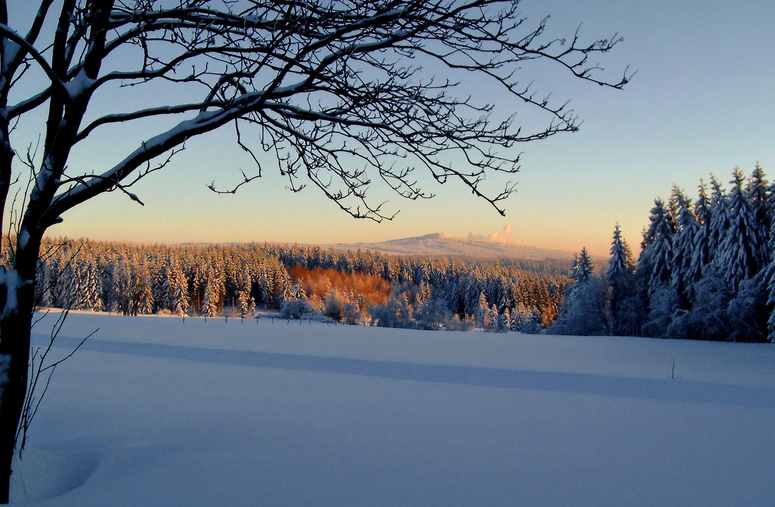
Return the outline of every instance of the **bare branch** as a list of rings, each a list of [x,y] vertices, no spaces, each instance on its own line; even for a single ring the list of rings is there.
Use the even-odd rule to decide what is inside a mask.
[[[590,56],[608,52],[622,39],[616,36],[583,44],[578,29],[570,39],[546,38],[547,18],[530,29],[517,11],[517,2],[487,0],[373,3],[351,0],[339,4],[321,1],[300,3],[292,1],[214,4],[208,1],[184,2],[170,6],[119,1],[111,11],[99,10],[105,24],[97,53],[89,45],[89,24],[97,22],[85,8],[76,9],[67,48],[72,58],[78,45],[85,49],[65,75],[75,81],[91,59],[101,59],[103,72],[88,84],[87,94],[115,82],[123,86],[140,86],[153,81],[199,85],[204,92],[201,98],[167,106],[105,113],[75,133],[71,144],[82,142],[95,130],[151,117],[190,115],[176,126],[151,137],[119,163],[97,175],[70,176],[57,182],[61,189],[46,208],[40,224],[50,224],[65,211],[102,192],[126,188],[125,178],[135,181],[151,172],[140,168],[189,139],[239,119],[256,125],[262,133],[261,147],[275,152],[280,172],[289,178],[288,188],[295,193],[306,186],[298,180],[305,177],[352,216],[382,219],[389,217],[367,203],[367,190],[375,178],[407,200],[433,197],[419,186],[413,170],[423,168],[439,183],[448,182],[451,175],[503,213],[499,203],[515,191],[510,183],[490,197],[483,187],[488,172],[516,173],[518,154],[508,154],[513,145],[578,130],[581,120],[565,101],[558,104],[516,80],[522,62],[542,59],[567,70],[574,77],[618,90],[632,78],[627,68],[622,78],[610,82],[600,76],[602,69]],[[516,125],[515,116],[494,120],[492,104],[478,104],[473,97],[456,98],[453,93],[459,82],[423,75],[421,59],[436,61],[454,72],[467,72],[501,86],[524,105],[543,111],[551,120],[540,128]],[[224,191],[208,185],[215,192],[230,193],[261,176],[262,167],[236,126],[237,145],[253,159],[259,174],[250,176],[240,169],[240,183]],[[18,115],[45,101],[46,91],[19,103],[11,112]],[[137,47],[136,57],[110,64],[111,54],[123,47]],[[466,164],[454,167],[445,161],[453,153]]]
[[[21,46],[24,50],[30,54],[35,61],[41,68],[50,80],[52,86],[58,88],[67,96],[67,90],[62,82],[59,78],[56,73],[43,56],[27,40],[16,32],[6,24],[0,23],[0,35],[13,41]]]

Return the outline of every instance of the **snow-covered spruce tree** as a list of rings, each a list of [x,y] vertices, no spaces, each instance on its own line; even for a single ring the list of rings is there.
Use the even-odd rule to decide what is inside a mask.
[[[496,318],[496,322],[495,331],[498,332],[509,332],[509,321],[510,319],[508,309],[509,308],[505,308],[503,313],[498,314]]]
[[[770,253],[769,262],[767,266],[763,269],[762,275],[765,292],[767,295],[767,309],[770,311],[767,323],[767,340],[771,343],[775,343],[775,229],[775,219],[771,224],[769,249]]]
[[[181,267],[177,261],[173,261],[168,271],[169,279],[169,291],[168,296],[170,303],[170,310],[174,315],[185,316],[188,312],[189,307],[188,294],[188,281]]]
[[[647,259],[648,277],[645,281],[646,291],[649,300],[652,295],[661,285],[669,283],[671,279],[671,274],[673,253],[672,249],[674,230],[674,223],[668,211],[664,206],[661,200],[657,200],[657,214],[655,218],[655,234],[653,240],[642,253],[642,258]]]
[[[294,299],[294,287],[291,279],[287,272],[284,269],[277,272],[275,278],[277,286],[275,291],[274,300],[275,304],[282,304],[285,300]]]
[[[548,35],[545,21],[528,27],[516,1],[479,0],[412,2],[341,0],[221,2],[198,0],[171,2],[78,0],[21,2],[34,15],[9,20],[7,0],[0,0],[0,216],[7,217],[11,184],[24,172],[21,183],[33,182],[17,223],[0,223],[0,230],[15,229],[16,247],[0,271],[0,354],[10,358],[0,414],[1,491],[7,492],[19,416],[25,396],[36,267],[42,238],[47,229],[62,220],[67,211],[102,193],[116,190],[140,202],[128,187],[166,164],[170,154],[206,133],[230,124],[237,127],[239,145],[250,150],[247,139],[256,139],[259,147],[276,148],[278,166],[296,191],[302,187],[297,178],[304,176],[347,212],[355,216],[380,220],[394,215],[367,200],[366,189],[379,178],[405,198],[425,196],[410,168],[426,168],[437,181],[457,180],[496,207],[515,190],[511,185],[493,195],[484,187],[485,175],[494,171],[517,172],[517,155],[509,150],[517,143],[577,130],[579,123],[574,112],[536,95],[522,67],[522,61],[541,59],[574,77],[614,88],[624,87],[629,77],[607,81],[594,57],[613,48],[618,38],[584,42],[577,35],[567,40]],[[138,140],[136,147],[110,161],[81,163],[101,134]],[[459,75],[478,81],[478,89],[500,86],[510,97],[495,110],[477,97],[458,99],[454,89]],[[523,107],[539,109],[549,118],[542,126],[518,125],[496,113]],[[39,138],[41,144],[29,166],[14,161],[14,155]],[[463,71],[450,80],[436,79],[440,67]],[[158,96],[173,97],[173,102],[158,106]],[[474,163],[466,166],[442,162],[463,159]],[[24,129],[11,129],[23,118]]]
[[[672,200],[676,203],[677,213],[675,233],[672,240],[671,277],[670,283],[679,298],[679,307],[685,309],[689,307],[692,261],[695,241],[700,225],[692,209],[691,201],[678,186],[674,186]]]
[[[132,274],[129,262],[126,258],[117,259],[113,274],[113,281],[110,292],[111,310],[124,315],[130,315],[132,304],[132,297],[134,290],[132,283]]]
[[[610,251],[609,266],[606,273],[606,278],[610,289],[608,305],[612,333],[617,336],[632,336],[639,332],[638,324],[637,292],[635,287],[634,270],[634,263],[632,253],[626,241],[621,235],[620,226],[616,224]]]
[[[602,277],[594,276],[583,282],[577,282],[573,287],[562,310],[553,324],[546,330],[546,334],[576,335],[581,336],[610,335],[611,331],[606,311],[608,287]],[[524,325],[522,332],[526,332]]]
[[[499,315],[498,310],[495,304],[491,305],[486,317],[485,322],[485,330],[494,332],[498,330],[498,317]]]
[[[705,184],[701,181],[699,188],[698,198],[695,204],[694,213],[699,225],[695,233],[690,266],[685,278],[687,281],[687,289],[690,301],[694,302],[695,296],[694,292],[696,284],[701,278],[704,273],[706,267],[710,261],[710,255],[709,244],[711,221],[711,209],[709,200],[707,196]]]
[[[419,288],[416,299],[418,305],[422,305],[425,301],[431,297],[431,287],[427,281],[423,279],[419,284]]]
[[[206,317],[215,317],[220,311],[222,307],[223,281],[220,273],[216,270],[211,268],[208,274],[204,288],[204,294],[202,302],[202,306],[200,313]]]
[[[261,265],[259,272],[260,274],[258,280],[259,302],[263,303],[264,305],[273,303],[272,288],[273,280],[267,266]]]
[[[642,234],[641,248],[638,259],[636,273],[638,285],[643,302],[645,305],[648,299],[647,293],[653,269],[652,262],[652,246],[656,240],[658,229],[666,217],[667,211],[665,207],[664,202],[661,198],[657,198],[654,202],[655,206],[650,209],[649,223],[648,227],[644,227]]]
[[[583,283],[589,280],[592,276],[594,269],[594,265],[585,247],[584,246],[579,254],[574,256],[574,264],[573,264],[570,276],[576,283]]]
[[[710,260],[713,261],[717,255],[717,252],[723,243],[731,222],[731,216],[729,207],[728,198],[721,185],[714,175],[711,175],[711,218],[710,233],[708,241],[708,247]]]
[[[133,295],[131,311],[131,315],[146,315],[152,313],[153,305],[153,299],[152,280],[146,260],[134,258],[132,265],[132,275]]]
[[[732,186],[729,196],[729,204],[730,218],[724,239],[719,245],[714,260],[721,274],[731,285],[731,291],[736,292],[742,281],[750,278],[757,274],[765,262],[766,247],[761,244],[762,235],[756,231],[757,221],[743,188],[744,174],[736,167],[733,172]]]
[[[475,319],[475,325],[477,328],[484,329],[487,327],[488,318],[489,314],[489,306],[485,295],[482,290],[479,295],[478,301],[479,301],[474,313]]]
[[[773,205],[771,189],[769,188],[765,173],[763,169],[757,161],[746,186],[746,196],[751,206],[756,222],[755,232],[760,235],[759,243],[765,247],[764,257],[769,260],[769,242],[773,213],[772,207]]]
[[[169,273],[171,261],[169,251],[164,259],[153,272],[153,280],[152,284],[154,305],[153,313],[157,313],[166,310],[170,310],[172,305],[171,300],[172,291],[170,282],[171,274]]]
[[[594,266],[585,247],[576,257],[570,275],[574,282],[570,288],[564,305],[555,321],[546,331],[550,334],[575,335],[581,336],[610,334],[610,328],[606,312],[608,287],[604,280],[600,277],[593,276]]]
[[[523,303],[519,302],[512,311],[511,316],[510,326],[510,330],[514,332],[521,332],[522,329],[525,323],[528,319],[530,311]]]
[[[249,313],[249,308],[251,296],[252,280],[250,270],[244,260],[241,267],[234,275],[235,279],[233,284],[237,299],[237,305],[241,317],[253,317]]]

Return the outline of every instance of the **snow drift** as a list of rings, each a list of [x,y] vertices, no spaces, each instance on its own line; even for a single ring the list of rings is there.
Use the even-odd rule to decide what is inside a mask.
[[[101,330],[59,368],[36,421],[28,448],[15,468],[13,501],[48,505],[610,505],[770,505],[775,492],[769,473],[775,464],[775,433],[770,429],[775,410],[775,349],[770,346],[619,338],[587,338],[478,333],[428,332],[329,325],[313,322],[215,320],[71,314],[56,351],[63,355],[96,327]],[[33,331],[41,338],[47,334],[45,320]]]

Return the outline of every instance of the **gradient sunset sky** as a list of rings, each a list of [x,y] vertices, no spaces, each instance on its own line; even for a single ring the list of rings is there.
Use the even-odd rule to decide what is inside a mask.
[[[375,223],[351,218],[311,187],[296,195],[284,189],[286,182],[274,167],[265,166],[265,177],[241,189],[236,195],[215,195],[205,186],[213,181],[224,188],[240,180],[239,168],[252,171],[250,159],[236,146],[232,128],[192,140],[170,165],[133,188],[145,204],[143,208],[119,193],[101,196],[65,214],[63,223],[50,229],[49,235],[150,243],[213,242],[291,242],[312,244],[370,242],[441,232],[464,237],[473,232],[484,235],[510,229],[509,243],[578,251],[585,245],[592,254],[606,255],[617,221],[637,256],[640,233],[656,196],[668,197],[674,182],[694,198],[700,179],[708,180],[711,172],[726,184],[735,165],[749,175],[757,160],[772,179],[775,175],[775,44],[772,26],[775,15],[775,2],[762,0],[720,1],[523,0],[522,10],[535,23],[549,13],[548,33],[554,36],[571,36],[580,22],[584,41],[620,34],[625,40],[600,60],[611,80],[616,80],[627,65],[638,72],[624,91],[605,89],[591,83],[574,82],[548,71],[522,77],[524,81],[534,80],[539,94],[551,92],[558,103],[567,100],[584,121],[580,131],[517,147],[523,153],[517,193],[505,203],[506,218],[454,181],[442,186],[429,181],[425,188],[437,195],[430,201],[407,201],[376,188],[375,196],[389,199],[385,209],[401,210],[392,222]],[[75,152],[75,159],[98,168],[137,147],[118,135],[91,144],[88,152]],[[501,109],[522,107],[496,89],[475,89]],[[20,125],[18,136],[36,137],[32,122]],[[11,1],[10,19],[20,15],[22,0]],[[492,178],[493,189],[507,180]]]

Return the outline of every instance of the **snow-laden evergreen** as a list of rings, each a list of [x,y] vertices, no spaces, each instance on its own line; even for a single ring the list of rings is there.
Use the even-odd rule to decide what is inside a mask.
[[[594,265],[585,247],[584,246],[579,254],[574,257],[574,264],[570,276],[576,283],[586,283],[593,275]]]
[[[684,279],[689,297],[690,301],[694,299],[694,289],[695,285],[700,279],[704,273],[707,265],[710,261],[710,249],[709,244],[712,218],[710,201],[707,196],[707,192],[705,184],[701,181],[699,188],[698,198],[695,204],[694,212],[698,225],[691,249],[691,262]]]
[[[569,288],[569,292],[563,309],[547,332],[551,334],[588,336],[610,334],[609,320],[606,311],[606,303],[607,287],[602,278],[594,276],[594,265],[585,247],[576,257],[570,275],[574,282]]]
[[[716,257],[717,251],[723,243],[727,232],[731,223],[731,219],[729,207],[728,198],[721,184],[715,176],[711,174],[711,219],[708,243],[709,256],[712,260]]]
[[[767,338],[770,343],[775,343],[775,229],[775,219],[771,223],[769,247],[770,256],[768,265],[763,271],[762,279],[766,291],[767,299],[766,303],[768,308],[772,308],[767,323]],[[769,200],[775,203],[775,197]]]
[[[737,291],[742,281],[756,275],[764,263],[766,248],[761,242],[763,235],[757,231],[758,224],[751,205],[743,189],[744,175],[739,169],[735,168],[731,182],[732,187],[729,196],[730,221],[723,241],[719,246],[714,259],[722,275],[731,285],[733,291]]]
[[[672,240],[672,262],[670,283],[680,299],[682,307],[687,307],[690,294],[689,288],[692,280],[692,262],[694,245],[700,225],[692,209],[691,200],[684,195],[680,188],[674,186],[673,192],[677,207],[676,231]]]
[[[601,304],[600,293],[576,281],[552,330],[582,332],[585,322],[602,322],[604,316],[612,332],[618,334],[690,339],[759,342],[775,342],[775,227],[772,218],[775,187],[768,186],[763,169],[757,164],[747,184],[743,173],[737,167],[733,171],[729,192],[725,190],[715,177],[711,176],[711,195],[709,199],[704,183],[700,182],[698,198],[694,206],[678,186],[674,186],[668,204],[658,197],[649,217],[649,226],[644,229],[640,253],[634,275],[627,269],[625,244],[616,226],[607,275],[610,291]],[[570,277],[578,280],[578,268]]]
[[[650,298],[662,285],[669,283],[671,279],[673,259],[673,244],[674,222],[669,210],[661,199],[656,199],[650,219],[650,226],[644,238],[644,248],[639,259],[639,269],[643,275],[643,281],[646,297]]]
[[[614,231],[610,252],[609,266],[606,272],[606,276],[610,290],[608,303],[611,323],[611,330],[614,335],[630,335],[636,333],[638,324],[637,311],[637,303],[634,292],[634,262],[631,250],[621,233],[618,223]]]
[[[752,208],[756,222],[756,233],[761,235],[760,244],[767,246],[769,241],[770,233],[770,229],[772,222],[772,189],[768,184],[765,173],[758,162],[757,162],[746,186],[746,196]]]

